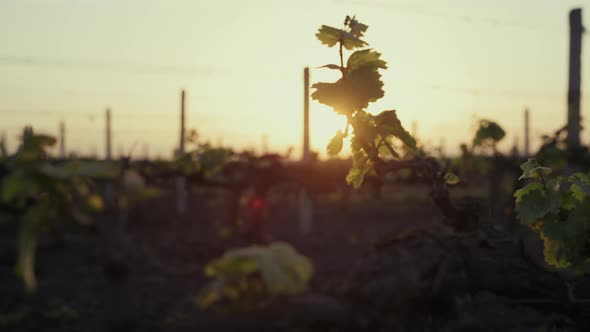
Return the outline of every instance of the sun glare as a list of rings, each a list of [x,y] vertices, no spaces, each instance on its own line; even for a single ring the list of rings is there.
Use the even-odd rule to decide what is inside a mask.
[[[312,139],[311,143],[315,152],[318,152],[321,158],[327,158],[326,149],[326,145],[339,129],[340,130],[344,131],[346,126],[346,118],[335,113],[327,107],[318,103],[312,103],[310,113],[310,128]],[[349,150],[347,145],[345,144],[341,153],[340,156],[343,157],[347,156]]]

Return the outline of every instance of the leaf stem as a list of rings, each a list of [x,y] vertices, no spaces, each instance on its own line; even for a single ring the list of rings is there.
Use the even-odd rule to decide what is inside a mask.
[[[377,147],[377,151],[380,147],[380,146],[384,144],[392,156],[393,157],[395,157],[397,154],[391,145],[385,140],[385,136],[384,138],[383,136]]]
[[[342,76],[344,77],[344,73],[343,56],[343,42],[341,39],[339,42],[339,48],[340,64]]]

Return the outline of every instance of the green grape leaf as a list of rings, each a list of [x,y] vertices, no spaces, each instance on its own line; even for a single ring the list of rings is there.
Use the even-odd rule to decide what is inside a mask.
[[[348,25],[351,31],[350,32],[354,37],[358,38],[363,37],[364,33],[368,28],[368,26],[357,21],[354,17],[352,18],[346,17],[349,18],[347,26]]]
[[[328,47],[332,47],[338,43],[342,39],[342,35],[345,31],[328,26],[322,25],[316,34],[316,37],[319,39],[321,43],[327,45]]]
[[[32,134],[32,131],[24,134],[22,138],[22,143],[17,152],[15,156],[17,160],[21,160],[28,161],[37,160],[45,155],[44,147],[51,146],[55,145],[56,141],[54,137],[46,135],[40,135]]]
[[[369,158],[365,152],[362,148],[357,136],[355,135],[351,140],[351,149],[353,162],[353,166],[349,171],[345,179],[347,183],[357,189],[362,185],[365,175],[372,169],[372,165]]]
[[[544,248],[543,249],[545,261],[549,264],[555,267],[560,268],[566,268],[571,265],[569,261],[564,257],[562,247],[560,242],[547,237],[542,236],[544,244]]]
[[[397,115],[395,110],[387,110],[382,112],[375,116],[375,125],[380,133],[380,134],[385,136],[392,135],[401,140],[412,152],[417,153],[418,150],[416,141],[412,135],[404,129]]]
[[[367,67],[363,67],[356,70],[348,72],[344,82],[346,96],[343,97],[346,98],[353,109],[358,110],[366,108],[370,102],[376,101],[384,96],[383,83],[381,80],[381,76],[377,71]]]
[[[229,251],[224,256],[209,263],[205,268],[205,276],[210,277],[226,277],[247,276],[257,271],[259,267],[258,262],[252,257],[245,255],[241,252]]]
[[[24,142],[22,143],[26,146],[35,147],[40,147],[40,148],[48,146],[53,146],[55,145],[57,141],[55,137],[47,135],[39,134],[33,134],[35,135],[27,136]]]
[[[473,142],[473,146],[481,146],[485,144],[494,145],[500,141],[505,137],[505,132],[501,126],[497,123],[493,121],[482,119],[479,123],[479,127],[475,135]]]
[[[401,156],[393,149],[392,136],[386,136],[383,140],[383,141],[380,141],[380,145],[378,145],[378,151],[380,155],[385,156],[390,156],[400,160]],[[381,136],[380,136],[376,139],[381,140]]]
[[[224,288],[226,287],[227,281],[222,279],[218,279],[208,283],[203,287],[200,290],[195,300],[196,303],[200,308],[205,309],[213,305],[218,302],[222,301],[224,293]]]
[[[13,200],[17,197],[23,195],[23,190],[25,186],[26,178],[22,172],[12,172],[7,176],[0,182],[1,186],[1,197],[3,202],[9,202]]]
[[[322,82],[313,84],[311,88],[316,90],[311,94],[312,99],[316,100],[322,104],[332,107],[336,113],[343,114],[350,114],[353,110],[351,106],[347,101],[344,96],[346,92],[342,80],[338,80],[337,82],[331,83],[326,83]]]
[[[200,146],[200,151],[198,151],[196,158],[201,170],[208,175],[212,175],[220,171],[228,160],[231,155],[231,150],[224,148],[213,148],[207,144]]]
[[[384,96],[383,85],[380,74],[376,71],[368,67],[364,67],[354,71],[349,71],[345,77],[333,83],[316,83],[311,87],[316,90],[311,95],[314,100],[333,108],[336,113],[347,115],[356,110],[360,110],[366,108],[370,102],[374,102]]]
[[[586,198],[590,196],[590,178],[585,174],[581,173],[577,173],[571,176],[567,179],[572,183],[570,189],[573,195],[577,200],[581,202],[585,200]]]
[[[40,224],[41,218],[46,217],[47,209],[46,205],[37,205],[28,209],[22,217],[18,237],[18,255],[16,268],[16,272],[23,281],[27,292],[32,292],[36,290],[37,282],[35,272],[35,254],[37,243],[38,234],[40,230]]]
[[[546,192],[541,183],[531,183],[525,187],[516,191],[513,196],[516,198],[516,210],[519,220],[524,224],[531,224],[546,216],[549,213],[557,214],[562,201],[560,193],[550,190]]]
[[[590,213],[590,204],[584,204],[579,207],[575,209],[570,212],[567,219],[565,223],[566,232],[568,237],[585,236],[590,229],[590,219],[589,221]]]
[[[371,114],[365,111],[358,111],[354,119],[354,134],[355,142],[359,143],[359,147],[361,142],[376,142],[379,138],[379,133],[375,129],[373,118]],[[370,151],[364,150],[365,153],[370,153],[374,151]]]
[[[535,178],[540,178],[551,173],[551,169],[547,167],[543,167],[539,165],[535,158],[529,158],[527,162],[523,163],[520,167],[523,173],[518,179]]]
[[[342,149],[343,145],[344,134],[343,134],[341,130],[338,130],[338,131],[334,137],[332,138],[327,146],[327,151],[329,156],[335,156],[339,154]]]
[[[205,276],[215,279],[203,288],[197,299],[198,304],[203,307],[207,307],[225,298],[232,301],[239,301],[241,297],[249,295],[266,296],[294,295],[305,291],[313,273],[313,266],[310,260],[296,252],[288,243],[279,242],[266,246],[260,246],[256,245],[248,247],[229,250],[220,258],[213,261],[205,267]]]
[[[520,165],[520,169],[521,169],[523,173],[529,173],[534,169],[540,166],[535,158],[528,158],[527,162],[524,163]]]
[[[325,65],[318,68],[326,68],[336,70],[341,70],[341,67],[339,65],[333,64],[329,64]]]
[[[562,197],[562,208],[566,211],[570,211],[578,207],[581,200],[578,199],[573,191],[569,191],[565,193],[564,193]]]
[[[380,59],[381,53],[379,53],[370,49],[365,49],[367,50],[362,50],[352,53],[348,59],[347,64],[347,69],[351,71],[357,70],[361,68],[370,68],[375,70],[380,69],[387,69],[387,65],[384,60]]]
[[[299,254],[289,245],[282,242],[271,244],[268,251],[263,252],[258,258],[260,272],[266,285],[272,294],[279,295],[292,295],[300,293],[307,289],[307,284],[311,277],[313,272],[313,268],[311,262],[305,257]]]
[[[356,137],[356,135],[352,137],[351,142],[351,147],[353,166],[355,168],[363,168],[366,164],[368,161],[368,157],[366,153],[367,152],[362,149],[362,146],[357,135]]]
[[[352,50],[356,48],[360,48],[364,47],[368,45],[367,43],[351,34],[351,33],[344,31],[343,36],[343,47],[348,50]]]
[[[452,172],[449,171],[445,173],[444,178],[444,179],[447,184],[454,185],[459,183],[460,182],[460,178],[455,174]]]
[[[369,170],[365,167],[361,168],[351,168],[347,174],[345,179],[348,184],[353,186],[356,189],[360,188],[363,182],[364,178],[368,171]]]

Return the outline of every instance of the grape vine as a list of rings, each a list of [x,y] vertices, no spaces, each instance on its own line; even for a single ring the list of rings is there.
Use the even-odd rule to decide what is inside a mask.
[[[338,46],[339,64],[328,64],[320,67],[340,71],[341,78],[334,82],[320,82],[313,85],[312,98],[330,107],[338,114],[347,117],[347,127],[337,132],[327,146],[328,155],[335,156],[342,150],[344,138],[350,138],[353,164],[346,177],[346,182],[356,188],[361,186],[366,175],[384,176],[388,173],[410,168],[431,185],[431,195],[434,201],[441,210],[447,221],[457,229],[471,229],[477,217],[471,212],[458,208],[452,204],[446,185],[457,183],[458,178],[445,170],[434,158],[428,156],[418,147],[415,139],[403,126],[397,115],[396,110],[386,110],[374,115],[367,110],[369,105],[383,97],[384,93],[380,70],[387,69],[387,64],[381,57],[381,53],[365,47],[369,44],[362,39],[369,26],[358,22],[355,17],[346,16],[342,29],[322,25],[316,35],[320,42],[329,47]],[[345,61],[344,50],[352,52]],[[395,141],[403,143],[403,148],[396,147]]]
[[[56,226],[65,221],[72,220],[85,225],[90,222],[88,213],[102,209],[103,203],[102,198],[96,194],[92,179],[108,179],[114,177],[118,172],[110,164],[95,162],[69,162],[57,164],[50,161],[46,152],[46,148],[56,143],[55,138],[45,135],[34,134],[32,128],[27,128],[24,132],[21,145],[15,154],[6,157],[3,163],[4,173],[0,183],[0,201],[5,209],[14,211],[17,216],[19,225],[19,231],[17,243],[18,253],[16,272],[22,279],[27,290],[32,291],[36,289],[35,264],[35,253],[39,234]]]
[[[523,173],[520,178],[529,180],[529,184],[513,193],[516,200],[516,211],[520,222],[528,226],[539,234],[544,243],[544,256],[547,263],[558,268],[569,268],[575,271],[582,271],[590,262],[590,177],[583,173],[576,173],[567,177],[559,176],[551,177],[551,168],[541,166],[535,159],[531,158],[521,166]]]

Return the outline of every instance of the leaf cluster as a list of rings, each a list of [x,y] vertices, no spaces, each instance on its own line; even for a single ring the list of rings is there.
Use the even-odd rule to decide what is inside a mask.
[[[196,298],[197,305],[203,308],[222,305],[236,306],[241,309],[248,309],[267,304],[275,297],[286,295],[295,295],[306,291],[309,282],[313,273],[313,265],[308,258],[298,253],[289,244],[282,242],[277,242],[267,246],[253,246],[230,250],[221,257],[207,264],[204,272],[205,276],[212,279],[199,293]]]
[[[13,155],[7,156],[3,163],[5,171],[0,183],[0,202],[5,206],[20,212],[17,218],[19,223],[18,246],[18,254],[16,272],[23,280],[27,291],[35,290],[36,280],[34,271],[35,251],[38,236],[41,232],[52,228],[59,224],[69,220],[84,224],[91,222],[88,213],[101,209],[103,205],[102,198],[94,193],[93,179],[107,179],[115,176],[118,172],[111,164],[98,162],[77,162],[55,163],[47,158],[46,148],[55,144],[55,138],[45,135],[36,135],[30,128],[24,131],[21,145]]]
[[[496,122],[490,120],[482,119],[479,122],[479,126],[477,131],[473,140],[473,147],[492,147],[495,151],[497,143],[501,141],[505,136],[505,132],[503,128]]]
[[[345,116],[348,122],[345,130],[339,130],[329,143],[327,149],[329,156],[336,156],[341,150],[351,127],[350,140],[353,159],[353,166],[346,177],[346,181],[357,189],[362,183],[366,174],[375,173],[375,164],[381,158],[401,159],[405,157],[394,147],[394,140],[402,142],[406,149],[416,155],[420,155],[416,140],[405,130],[400,121],[395,110],[386,110],[374,116],[366,110],[369,104],[376,101],[384,96],[383,84],[379,70],[387,69],[387,64],[381,57],[381,53],[365,47],[369,45],[362,39],[368,26],[357,21],[355,17],[347,16],[342,29],[322,25],[316,35],[320,42],[328,47],[339,46],[340,64],[328,64],[321,67],[340,71],[341,78],[334,82],[322,82],[316,83],[311,87],[316,90],[310,95],[317,101],[332,108],[336,113]],[[344,60],[343,49],[353,52]]]
[[[184,153],[176,155],[174,169],[188,175],[196,173],[200,173],[207,176],[213,175],[219,172],[228,161],[233,153],[230,149],[219,147],[220,148],[214,147],[208,142],[203,143],[198,140],[198,134],[196,130],[189,130],[186,136],[186,141],[194,146],[194,148]]]
[[[525,163],[521,165],[522,173],[521,179],[528,179],[528,184],[514,193],[517,216],[521,223],[528,225],[541,236],[544,242],[544,250],[545,260],[548,264],[560,268],[570,268],[575,271],[580,271],[590,263],[590,177],[583,173],[577,173],[567,177],[558,176],[550,177],[552,169],[539,165],[536,160],[531,158]]]

